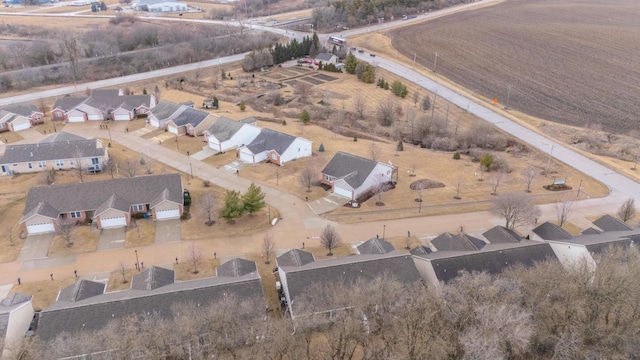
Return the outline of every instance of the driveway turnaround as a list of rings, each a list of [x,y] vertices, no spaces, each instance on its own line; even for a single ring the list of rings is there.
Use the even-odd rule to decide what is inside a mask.
[[[32,235],[27,237],[18,257],[18,260],[22,261],[27,260],[45,258],[47,257],[49,248],[55,234],[41,234],[39,235]]]
[[[122,248],[124,247],[125,241],[126,227],[118,227],[120,228],[102,229],[101,231],[98,246],[98,250],[104,250]]]
[[[181,228],[180,219],[172,219],[170,220],[156,221],[155,244],[163,243],[176,242],[180,241],[181,237]]]

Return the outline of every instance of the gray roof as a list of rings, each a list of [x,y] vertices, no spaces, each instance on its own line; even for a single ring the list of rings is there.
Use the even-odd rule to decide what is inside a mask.
[[[338,285],[351,286],[358,281],[369,281],[379,276],[388,275],[405,284],[415,283],[422,280],[410,254],[395,251],[385,254],[370,254],[354,255],[326,260],[312,262],[302,266],[286,266],[278,260],[278,266],[284,273],[287,280],[282,282],[286,285],[290,299],[295,304],[296,299],[301,299],[311,291],[318,290],[318,287]],[[332,309],[332,304],[328,303],[322,308],[313,309],[317,311],[322,311]]]
[[[536,234],[545,240],[556,240],[571,239],[572,235],[558,225],[551,223],[548,221],[531,230]]]
[[[506,228],[502,226],[496,226],[481,234],[491,243],[519,243],[522,239],[515,231]]]
[[[601,231],[592,227],[589,227],[581,232],[581,234],[585,235],[596,234],[600,234],[601,232]]]
[[[146,269],[132,278],[131,289],[142,290],[154,290],[174,283],[175,274],[173,270],[163,268],[155,266]]]
[[[151,107],[151,95],[119,95],[121,90],[115,89],[97,89],[92,91],[91,96],[87,97],[65,97],[57,99],[54,105],[54,109],[61,109],[67,112],[77,107],[82,104],[85,104],[99,110],[113,110],[121,107],[130,111],[140,106]]]
[[[385,254],[394,251],[395,249],[391,243],[382,239],[377,238],[373,238],[368,240],[357,246],[357,250],[359,254]]]
[[[291,144],[295,141],[296,137],[294,136],[268,129],[262,129],[258,135],[251,143],[246,146],[254,155],[266,151],[274,151],[278,154],[282,155]]]
[[[610,231],[628,231],[633,229],[621,220],[607,214],[599,218],[592,223],[605,232]]]
[[[138,0],[137,2],[138,6],[145,5],[150,5],[162,3],[166,2],[173,3],[183,3],[183,2],[176,0]]]
[[[438,236],[430,241],[433,246],[439,251],[474,251],[482,249],[487,244],[483,240],[462,233],[460,234],[452,234],[447,232]]]
[[[292,249],[277,257],[276,261],[279,266],[302,266],[310,263],[315,261],[314,257],[312,253],[297,249]]]
[[[238,258],[234,258],[217,267],[217,276],[240,277],[257,271],[257,267],[255,262],[243,259]]]
[[[183,194],[182,179],[180,174],[167,174],[163,175],[151,175],[128,178],[90,182],[75,184],[34,187],[29,190],[23,215],[23,222],[41,203],[45,203],[61,213],[73,211],[82,211],[95,210],[108,200],[115,194],[120,198],[128,201],[130,205],[139,204],[148,204],[160,194],[168,190],[168,200],[179,204],[183,203]]]
[[[57,301],[63,301],[74,302],[90,298],[91,297],[103,294],[105,290],[106,286],[104,283],[96,282],[82,279],[71,285],[61,290],[58,296]]]
[[[62,142],[72,141],[87,140],[89,140],[85,138],[80,136],[61,131],[47,137],[37,142],[41,144],[45,143]]]
[[[31,301],[33,295],[29,295],[18,293],[13,293],[6,298],[0,301],[0,356],[2,353],[3,348],[2,345],[2,340],[5,338],[12,310],[13,311],[19,307],[26,302]]]
[[[63,332],[93,331],[102,328],[113,319],[152,313],[164,318],[170,318],[172,305],[189,303],[205,306],[216,302],[226,296],[235,296],[239,301],[250,300],[263,300],[263,292],[260,278],[257,271],[240,277],[227,277],[221,276],[173,283],[150,290],[144,290],[132,289],[123,291],[111,292],[74,302],[62,301],[57,301],[48,308],[40,313],[37,333],[42,340],[51,340]]]
[[[549,244],[530,241],[524,241],[518,244],[500,244],[494,247],[488,245],[487,249],[479,251],[461,252],[443,252],[439,251],[426,255],[416,255],[420,258],[429,259],[438,280],[442,282],[446,282],[455,278],[461,271],[474,272],[486,272],[492,274],[497,274],[509,267],[518,264],[522,264],[526,266],[532,266],[537,262],[541,262],[550,259],[558,259]]]
[[[567,240],[558,240],[558,241],[569,244],[577,244],[585,246],[590,253],[601,253],[611,246],[618,246],[627,248],[640,239],[640,233],[637,231],[615,231],[593,234],[585,234],[573,237]]]
[[[183,111],[182,111],[170,120],[177,126],[184,126],[188,124],[192,125],[194,127],[198,126],[201,122],[205,120],[210,114],[206,112],[199,110],[187,107],[185,107]]]
[[[376,161],[340,151],[338,151],[322,171],[322,173],[339,179],[343,179],[354,189],[356,189],[362,185],[378,163]]]
[[[245,124],[253,124],[257,122],[257,119],[254,117],[249,117],[245,118],[238,121]]]
[[[165,100],[161,100],[157,105],[149,110],[153,115],[160,120],[168,119],[179,111],[182,111],[187,108],[187,106],[179,104],[169,101]]]
[[[89,97],[63,97],[56,99],[54,104],[53,109],[60,109],[66,112],[72,110],[79,105],[85,102]]]
[[[0,110],[19,115],[27,117],[31,117],[35,113],[42,113],[34,104],[30,103],[20,103],[14,104],[6,105],[0,108]]]
[[[331,59],[332,57],[336,55],[329,53],[319,53],[315,58],[315,60],[326,61],[332,60]]]
[[[129,212],[132,204],[127,200],[121,197],[116,194],[113,194],[106,200],[95,209],[95,216],[101,215],[104,212],[111,209],[119,210],[123,212]]]
[[[214,124],[207,129],[207,132],[215,137],[218,141],[222,142],[228,140],[242,128],[245,124],[241,122],[222,117],[219,117]]]
[[[432,250],[427,246],[420,245],[410,250],[410,254],[413,255],[426,255],[432,253]]]
[[[98,140],[94,139],[88,140],[64,141],[58,141],[32,144],[10,145],[6,146],[4,155],[0,159],[0,163],[6,164],[55,160],[67,160],[76,158],[80,153],[82,158],[99,157],[104,157],[107,150],[102,147],[98,147]]]

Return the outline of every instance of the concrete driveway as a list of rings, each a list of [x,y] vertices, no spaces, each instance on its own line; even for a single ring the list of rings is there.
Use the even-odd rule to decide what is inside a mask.
[[[18,257],[18,260],[22,261],[27,260],[34,259],[47,258],[49,248],[54,236],[53,232],[48,234],[32,235],[27,237]]]
[[[349,200],[347,197],[341,196],[332,193],[327,196],[323,198],[308,202],[308,204],[313,211],[318,215],[326,213],[334,210],[346,204]]]
[[[156,221],[155,243],[158,244],[163,243],[176,242],[180,241],[181,237],[181,228],[180,219],[174,219],[170,220]]]
[[[98,250],[105,250],[112,249],[123,248],[125,243],[126,227],[119,227],[121,228],[101,229],[100,236],[98,246]]]
[[[234,174],[239,170],[251,164],[244,162],[240,160],[234,160],[234,161],[221,167],[220,169],[226,172]]]

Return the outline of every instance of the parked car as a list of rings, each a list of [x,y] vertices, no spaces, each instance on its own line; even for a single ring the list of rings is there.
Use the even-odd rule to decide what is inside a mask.
[[[364,50],[363,49],[359,49],[358,52],[360,53],[364,53]]]
[[[355,51],[358,49],[355,47],[351,47],[350,49],[351,51]]]
[[[377,56],[373,53],[370,53],[371,58],[372,57],[373,57]]]

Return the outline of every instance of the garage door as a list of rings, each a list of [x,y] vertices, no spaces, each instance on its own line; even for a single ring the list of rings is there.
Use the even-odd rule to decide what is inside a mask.
[[[253,154],[242,152],[244,151],[241,151],[239,152],[240,156],[240,160],[250,163],[253,163],[254,157],[253,159]]]
[[[78,116],[68,116],[69,122],[84,122],[85,120],[84,116],[80,115],[76,115]]]
[[[114,116],[114,120],[119,121],[128,120],[126,121],[130,120],[130,116],[127,114],[115,114]]]
[[[102,228],[113,228],[126,226],[126,217],[124,216],[119,216],[121,217],[102,218],[100,219],[100,223]]]
[[[18,131],[25,130],[30,128],[30,123],[28,122],[24,122],[26,123],[14,124],[13,127],[14,131]]]
[[[40,234],[45,233],[54,232],[55,230],[54,224],[50,222],[46,223],[27,225],[27,230],[30,235],[36,234]]]
[[[156,127],[160,128],[160,124],[158,119],[153,118],[151,119],[150,120],[150,125]]]
[[[334,188],[333,189],[335,194],[347,197],[347,198],[352,199],[352,193],[351,189],[349,189],[343,188],[334,184]]]
[[[89,114],[88,116],[88,120],[104,120],[104,116],[101,114]]]
[[[156,220],[160,220],[177,219],[180,217],[180,213],[178,208],[174,209],[162,210],[156,210]]]
[[[168,128],[167,126],[168,132],[169,132],[177,135],[178,133],[178,129],[177,127],[169,126]]]

